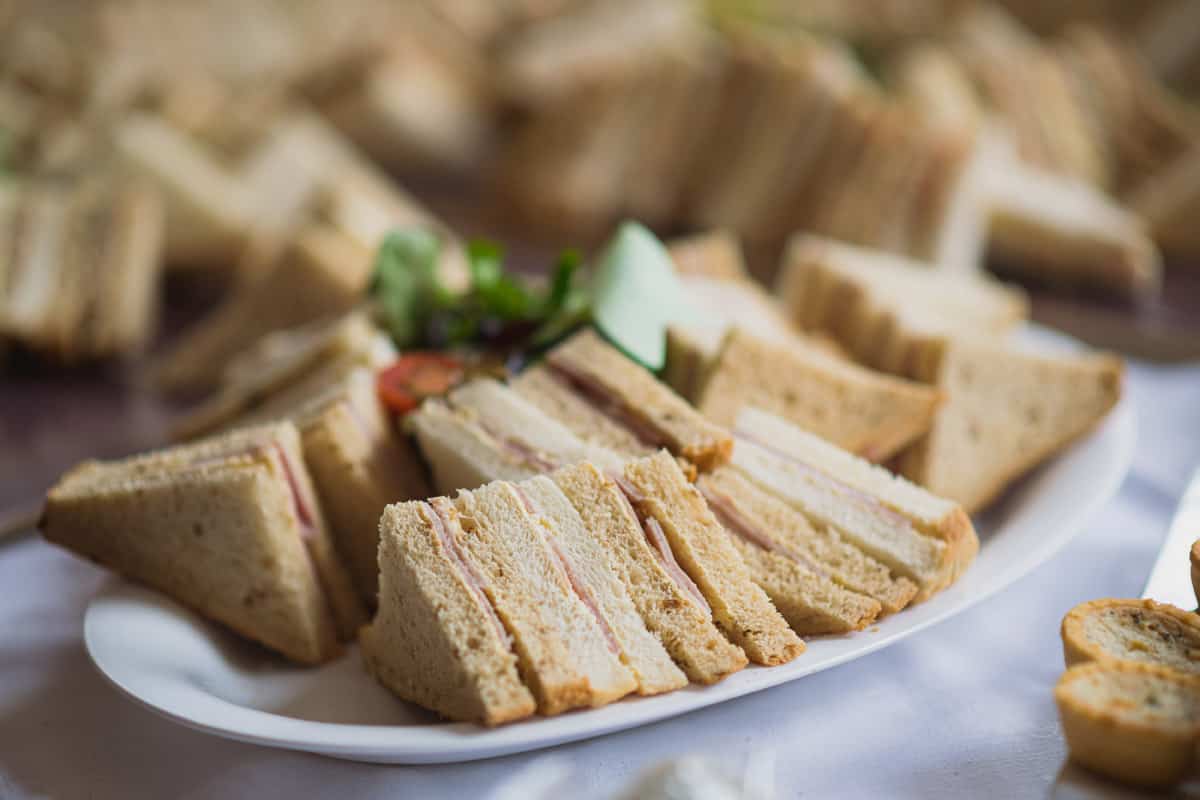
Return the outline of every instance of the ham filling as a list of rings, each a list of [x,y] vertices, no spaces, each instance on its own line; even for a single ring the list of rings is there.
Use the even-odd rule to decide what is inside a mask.
[[[300,528],[302,539],[311,540],[316,534],[315,504],[298,478],[299,471],[282,445],[276,441],[264,441],[238,448],[191,460],[188,464],[194,468],[222,462],[228,459],[243,456],[265,455],[269,459],[279,465],[285,477],[292,503],[293,510]]]
[[[633,486],[620,475],[609,474],[620,489],[620,495],[634,518],[640,521],[645,537],[661,566],[683,592],[691,596],[711,618],[711,608],[699,588],[679,565],[674,556],[666,535],[657,519],[639,510],[645,499]]]
[[[703,487],[701,491],[717,518],[728,532],[764,550],[776,553],[800,564],[809,570],[823,577],[830,577],[826,571],[800,553],[778,543],[756,526],[737,506],[734,500],[726,495]]]
[[[300,525],[302,537],[307,540],[313,538],[316,532],[315,518],[312,510],[313,505],[304,488],[297,479],[297,472],[288,454],[279,443],[275,442],[270,445],[272,457],[278,460],[284,472],[293,502],[293,507]]]
[[[557,378],[594,409],[628,430],[641,442],[648,447],[657,449],[668,445],[670,440],[659,427],[637,415],[614,393],[595,379],[570,365],[551,358],[546,361],[552,375]]]
[[[601,612],[597,601],[589,586],[580,578],[567,554],[560,548],[544,523],[545,519],[531,499],[520,486],[513,485],[527,512],[537,520],[535,525],[553,560],[562,571],[570,587],[585,605],[598,624],[604,636],[608,649],[615,655],[620,655],[621,649],[614,632]]]
[[[509,648],[512,644],[511,639],[495,611],[484,590],[482,578],[462,555],[450,530],[455,524],[448,502],[443,498],[436,498],[422,505],[433,528],[455,568],[488,616],[501,641]]]

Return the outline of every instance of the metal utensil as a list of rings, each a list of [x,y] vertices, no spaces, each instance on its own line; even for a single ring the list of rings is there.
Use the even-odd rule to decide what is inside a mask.
[[[1196,597],[1192,586],[1189,554],[1192,543],[1200,538],[1200,467],[1193,474],[1179,504],[1167,535],[1143,592],[1142,596],[1159,602],[1168,603],[1184,609],[1196,608]]]

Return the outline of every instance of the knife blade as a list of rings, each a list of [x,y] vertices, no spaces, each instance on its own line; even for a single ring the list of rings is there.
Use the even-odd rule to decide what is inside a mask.
[[[1193,474],[1182,496],[1168,532],[1141,597],[1187,609],[1195,608],[1197,601],[1191,580],[1190,551],[1193,542],[1200,538],[1200,467]]]

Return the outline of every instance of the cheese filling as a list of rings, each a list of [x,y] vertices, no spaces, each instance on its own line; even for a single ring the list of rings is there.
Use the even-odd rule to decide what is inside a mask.
[[[420,505],[455,569],[485,612],[500,639],[507,647],[511,647],[512,641],[486,594],[482,577],[463,556],[451,531],[458,524],[453,514],[453,509],[445,498],[435,498]]]

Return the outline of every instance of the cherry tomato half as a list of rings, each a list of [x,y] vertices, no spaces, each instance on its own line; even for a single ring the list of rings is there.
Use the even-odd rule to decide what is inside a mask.
[[[456,356],[440,352],[417,351],[404,354],[394,363],[380,372],[377,377],[377,387],[380,398],[387,407],[396,414],[403,415],[415,410],[426,397],[442,395],[459,383],[464,378],[464,361]]]

